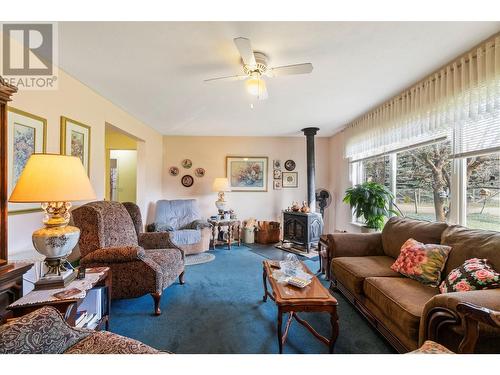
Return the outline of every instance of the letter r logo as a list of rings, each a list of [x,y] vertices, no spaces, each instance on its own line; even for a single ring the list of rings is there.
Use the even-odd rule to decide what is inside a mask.
[[[28,75],[52,75],[53,55],[53,24],[4,24],[2,25],[3,37],[3,49],[2,53],[3,57],[3,75],[19,76]]]

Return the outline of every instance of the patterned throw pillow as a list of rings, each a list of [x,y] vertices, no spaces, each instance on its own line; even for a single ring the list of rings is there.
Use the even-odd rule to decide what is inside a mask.
[[[486,259],[471,258],[473,259],[466,260],[463,265],[452,270],[444,280],[439,287],[441,293],[470,291],[475,290],[500,288],[500,274],[493,269]]]
[[[431,244],[424,244],[411,238],[405,242],[401,248],[400,254],[392,266],[391,269],[403,275],[416,280],[424,284],[436,287],[440,284],[441,274],[450,251],[451,247],[443,245]]]

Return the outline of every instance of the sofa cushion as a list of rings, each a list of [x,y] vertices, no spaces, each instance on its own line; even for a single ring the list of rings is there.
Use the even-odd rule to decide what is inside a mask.
[[[500,274],[491,267],[486,259],[473,258],[464,262],[464,264],[459,267],[452,270],[445,278],[439,287],[441,293],[478,290],[500,288]]]
[[[439,294],[439,290],[422,284],[415,280],[404,278],[370,277],[364,280],[363,289],[365,296],[385,314],[401,331],[405,336],[413,341],[418,342],[419,326],[422,313],[425,305],[434,295]]]
[[[452,250],[449,255],[443,274],[449,274],[453,269],[458,267],[464,263],[467,259],[476,258],[480,258],[487,259],[495,270],[500,271],[500,232],[472,229],[467,228],[456,225],[448,228],[442,233],[441,244],[451,246]]]
[[[42,307],[40,309],[0,326],[0,354],[60,354],[65,352],[69,348],[81,340],[89,335],[93,331],[79,330],[71,328],[64,320],[58,311],[52,307]]]
[[[403,245],[399,256],[391,267],[391,269],[403,275],[418,281],[424,284],[437,287],[441,280],[441,273],[445,265],[449,253],[451,249],[449,246],[432,244],[424,244],[415,240],[410,237]]]
[[[350,291],[358,295],[363,295],[363,282],[366,277],[378,276],[395,277],[399,277],[400,275],[390,269],[390,268],[395,259],[387,256],[366,256],[362,257],[340,257],[332,259],[332,270],[336,279]]]
[[[384,227],[382,233],[382,241],[384,253],[389,256],[396,258],[399,256],[402,245],[410,238],[414,239],[425,244],[437,244],[441,243],[441,236],[443,232],[448,226],[448,224],[439,222],[429,222],[400,217],[391,217]]]
[[[172,242],[176,245],[188,245],[197,243],[201,241],[201,231],[196,229],[183,229],[181,230],[177,230],[170,232],[170,237]]]

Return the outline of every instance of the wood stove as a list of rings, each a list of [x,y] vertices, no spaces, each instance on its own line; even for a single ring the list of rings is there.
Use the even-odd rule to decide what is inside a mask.
[[[307,163],[307,183],[308,205],[311,211],[308,213],[289,211],[283,211],[283,242],[290,242],[295,245],[299,245],[299,249],[295,246],[292,247],[296,250],[308,252],[314,247],[317,247],[319,240],[323,230],[323,220],[321,215],[315,212],[316,206],[315,177],[315,152],[314,137],[319,129],[314,127],[302,129],[306,137]]]
[[[309,213],[296,212],[292,211],[283,211],[283,237],[284,241],[299,245],[302,250],[308,252],[314,247],[317,247],[323,227],[323,221],[321,215],[313,212]]]

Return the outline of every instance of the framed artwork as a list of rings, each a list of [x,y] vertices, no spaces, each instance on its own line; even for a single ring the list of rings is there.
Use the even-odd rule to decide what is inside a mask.
[[[18,180],[31,154],[36,153],[44,153],[46,150],[46,142],[47,120],[41,117],[35,115],[12,107],[8,107],[8,123],[7,128],[8,136],[8,156],[7,160],[8,166],[8,195],[9,197]],[[18,203],[14,204],[8,203],[8,213],[20,213],[39,211],[41,206],[37,203]]]
[[[226,159],[226,176],[229,180],[232,191],[248,191],[263,192],[267,191],[268,177],[268,157],[251,157],[229,156]]]
[[[273,182],[273,186],[274,190],[281,190],[282,188],[282,181],[281,179],[279,180],[274,180]]]
[[[281,180],[282,178],[282,171],[277,169],[276,168],[273,172],[273,177],[274,179],[278,179]]]
[[[282,175],[282,184],[283,188],[297,188],[298,186],[298,172],[283,172]]]
[[[181,163],[183,168],[188,169],[190,169],[192,166],[192,161],[189,159],[184,159]]]
[[[277,159],[276,159],[274,160],[273,161],[273,169],[277,170],[281,170],[281,160]]]
[[[61,154],[75,156],[79,158],[87,171],[87,174],[90,175],[90,155],[91,127],[61,115]]]

